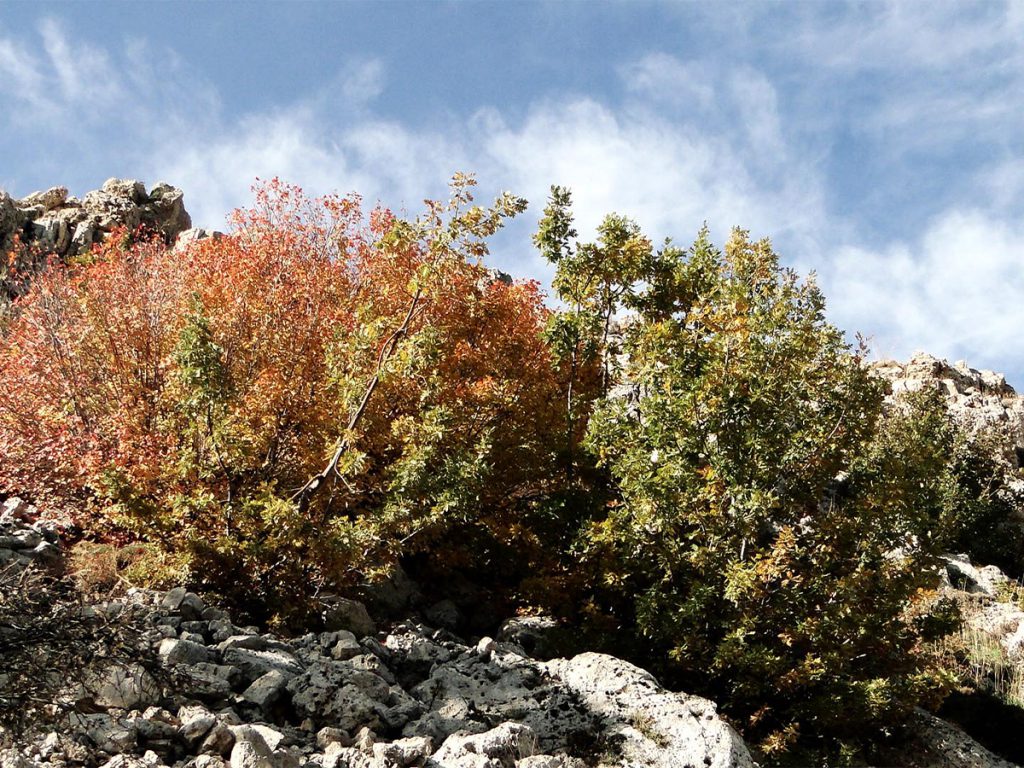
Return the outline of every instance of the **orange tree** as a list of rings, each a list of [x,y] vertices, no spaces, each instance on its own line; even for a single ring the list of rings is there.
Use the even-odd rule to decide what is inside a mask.
[[[487,238],[526,203],[506,194],[488,208],[472,205],[472,179],[457,175],[448,203],[429,202],[424,216],[406,221],[379,207],[364,216],[357,197],[310,198],[276,180],[259,187],[255,207],[236,213],[232,233],[178,250],[125,233],[97,247],[84,265],[48,270],[16,305],[16,315],[0,345],[0,489],[30,495],[40,504],[72,510],[90,533],[137,537],[182,557],[194,582],[240,599],[255,611],[303,607],[312,591],[366,578],[404,554],[418,551],[469,563],[489,550],[481,540],[542,550],[527,513],[549,472],[558,419],[547,412],[561,397],[556,370],[541,336],[547,317],[537,284],[503,282],[482,266]]]

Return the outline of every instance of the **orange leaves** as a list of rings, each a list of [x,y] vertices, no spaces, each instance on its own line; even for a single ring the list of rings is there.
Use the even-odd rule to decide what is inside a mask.
[[[358,196],[307,198],[300,189],[275,179],[256,187],[254,207],[234,213],[231,234],[199,241],[178,252],[159,242],[111,238],[78,266],[47,271],[19,303],[18,316],[0,347],[0,490],[20,492],[52,506],[74,505],[86,498],[115,505],[144,529],[152,514],[167,517],[161,527],[183,537],[210,536],[232,528],[208,514],[177,520],[178,511],[206,507],[211,497],[228,521],[234,507],[272,492],[285,499],[320,467],[345,429],[351,403],[380,364],[378,357],[418,288],[424,294],[365,419],[350,438],[360,458],[349,475],[325,496],[317,515],[369,516],[382,504],[394,469],[415,446],[395,436],[393,424],[436,421],[438,433],[429,435],[428,472],[470,472],[451,463],[451,457],[485,453],[478,466],[498,479],[479,502],[499,511],[521,483],[533,482],[554,441],[547,433],[561,397],[550,357],[540,335],[547,317],[537,283],[511,285],[495,280],[475,260],[479,242],[463,256],[457,249],[493,225],[488,210],[441,223],[446,245],[432,242],[432,232],[378,207],[364,217]],[[457,490],[441,489],[438,496],[462,499]],[[435,205],[432,215],[444,217],[446,209]]]

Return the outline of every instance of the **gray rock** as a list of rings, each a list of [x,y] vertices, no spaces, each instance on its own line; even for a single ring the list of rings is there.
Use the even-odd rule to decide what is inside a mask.
[[[235,743],[235,736],[230,727],[221,722],[216,722],[203,740],[199,748],[200,753],[205,754],[221,756],[227,756],[232,749]]]
[[[275,759],[273,751],[266,742],[262,734],[251,726],[238,726],[233,729],[234,743],[230,755],[230,768],[280,768],[279,763]]]
[[[269,707],[280,699],[285,692],[289,677],[278,670],[272,670],[263,675],[252,683],[241,695],[244,699],[264,709]]]
[[[170,666],[181,664],[194,665],[200,663],[212,661],[212,653],[205,645],[185,639],[173,639],[169,638],[161,641],[158,652],[163,664]]]
[[[278,649],[257,650],[235,647],[229,649],[223,653],[223,663],[239,668],[249,681],[253,681],[271,671],[277,671],[288,677],[293,677],[303,672],[303,665],[290,653]]]
[[[177,612],[188,592],[184,587],[178,587],[172,589],[167,592],[160,604],[161,609],[168,612]]]
[[[343,747],[351,746],[352,740],[348,733],[339,728],[329,726],[320,729],[317,733],[316,738],[316,744],[321,749],[325,749],[331,744],[338,744]]]
[[[446,599],[432,605],[423,611],[426,620],[434,626],[455,631],[461,620],[461,615],[458,608],[454,602]]]
[[[426,763],[429,768],[466,768],[479,766],[483,768],[503,768],[514,765],[515,760],[530,756],[537,751],[537,738],[530,728],[520,723],[506,722],[488,731],[477,734],[456,734],[448,737],[438,750]]]
[[[919,759],[923,757],[932,768],[1014,768],[1014,764],[1007,761],[992,753],[960,729],[922,710],[916,710],[911,726],[916,744],[911,745]]]
[[[418,736],[416,737],[403,738],[392,742],[383,742],[375,743],[372,748],[373,756],[378,760],[386,764],[402,768],[419,765],[433,752],[433,744],[429,737]]]
[[[376,626],[370,617],[364,605],[356,601],[334,596],[324,598],[323,622],[327,630],[348,630],[358,637],[376,634]]]
[[[505,621],[500,628],[497,638],[499,642],[510,643],[522,649],[526,655],[546,657],[556,651],[552,637],[559,627],[557,621],[550,617],[542,616],[526,616],[512,618]]]
[[[85,685],[97,705],[107,708],[134,709],[154,703],[159,699],[160,689],[151,675],[139,664],[111,665],[100,673],[90,676]]]
[[[311,665],[309,671],[288,681],[288,689],[292,696],[292,705],[299,714],[320,722],[327,723],[351,733],[364,726],[379,728],[385,724],[385,713],[398,702],[394,700],[391,686],[380,677],[369,672],[354,669],[345,662],[325,661]]]
[[[336,643],[331,647],[331,657],[337,660],[343,660],[350,659],[363,653],[363,648],[356,639],[355,635],[350,632],[342,630],[337,633],[339,636]]]
[[[557,660],[546,665],[549,672],[583,700],[590,711],[603,717],[608,729],[620,737],[621,765],[638,765],[667,768],[690,764],[718,768],[756,768],[741,737],[717,714],[714,703],[701,698],[665,691],[649,673],[624,661],[602,654],[586,653],[569,660]]]

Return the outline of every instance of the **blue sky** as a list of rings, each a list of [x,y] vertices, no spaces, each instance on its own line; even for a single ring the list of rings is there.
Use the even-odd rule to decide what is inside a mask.
[[[817,273],[837,325],[869,336],[878,355],[904,357],[917,348],[1004,372],[1024,386],[1024,3],[512,3],[508,2],[242,3],[32,3],[0,2],[0,185],[17,196],[60,183],[80,195],[113,175],[181,185],[195,223],[218,228],[231,208],[247,203],[253,178],[277,175],[315,191],[358,191],[368,199],[416,212],[422,197],[442,195],[453,170],[476,172],[483,196],[507,188],[531,200],[530,212],[494,243],[494,261],[509,272],[546,281],[550,275],[527,241],[551,183],[571,186],[584,236],[610,210],[634,216],[653,237],[688,242],[705,219],[720,243],[734,224],[771,238],[790,266]]]

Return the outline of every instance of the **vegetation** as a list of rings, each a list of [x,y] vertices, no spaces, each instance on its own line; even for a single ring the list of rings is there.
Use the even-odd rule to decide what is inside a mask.
[[[233,233],[177,253],[158,241],[111,238],[78,268],[46,271],[22,302],[0,352],[0,386],[7,395],[0,407],[0,484],[50,506],[71,509],[90,534],[148,540],[186,559],[193,580],[259,615],[306,611],[316,590],[354,583],[390,566],[400,554],[425,550],[465,561],[521,538],[524,551],[538,548],[522,525],[517,506],[544,484],[558,427],[548,404],[562,400],[541,332],[547,317],[537,285],[497,281],[480,263],[487,237],[524,204],[508,195],[487,209],[470,205],[471,180],[458,178],[449,204],[432,203],[420,219],[404,222],[382,208],[363,216],[356,198],[305,199],[298,189],[273,182],[260,189],[254,209],[237,213]]]
[[[236,213],[233,232],[177,251],[126,231],[72,266],[50,268],[14,304],[0,347],[0,489],[73,514],[92,544],[77,566],[80,581],[96,589],[128,580],[184,579],[260,617],[300,624],[315,613],[317,594],[372,580],[400,561],[427,560],[435,571],[456,570],[570,617],[582,638],[627,637],[626,651],[689,690],[710,695],[767,752],[855,742],[945,694],[951,678],[938,667],[942,638],[957,628],[958,613],[935,598],[939,557],[950,545],[1020,563],[1019,543],[986,531],[1013,506],[1011,471],[993,457],[989,436],[963,437],[936,396],[918,394],[893,402],[839,330],[826,321],[822,292],[782,266],[771,245],[737,229],[721,251],[703,229],[689,249],[654,245],[634,221],[610,214],[591,243],[577,241],[569,191],[555,187],[533,242],[554,266],[557,310],[546,309],[538,284],[500,280],[482,264],[489,238],[526,203],[506,194],[488,208],[472,205],[472,178],[456,176],[448,203],[430,202],[419,219],[403,219],[380,207],[364,215],[357,197],[311,199],[277,180],[259,187],[254,208]]]

